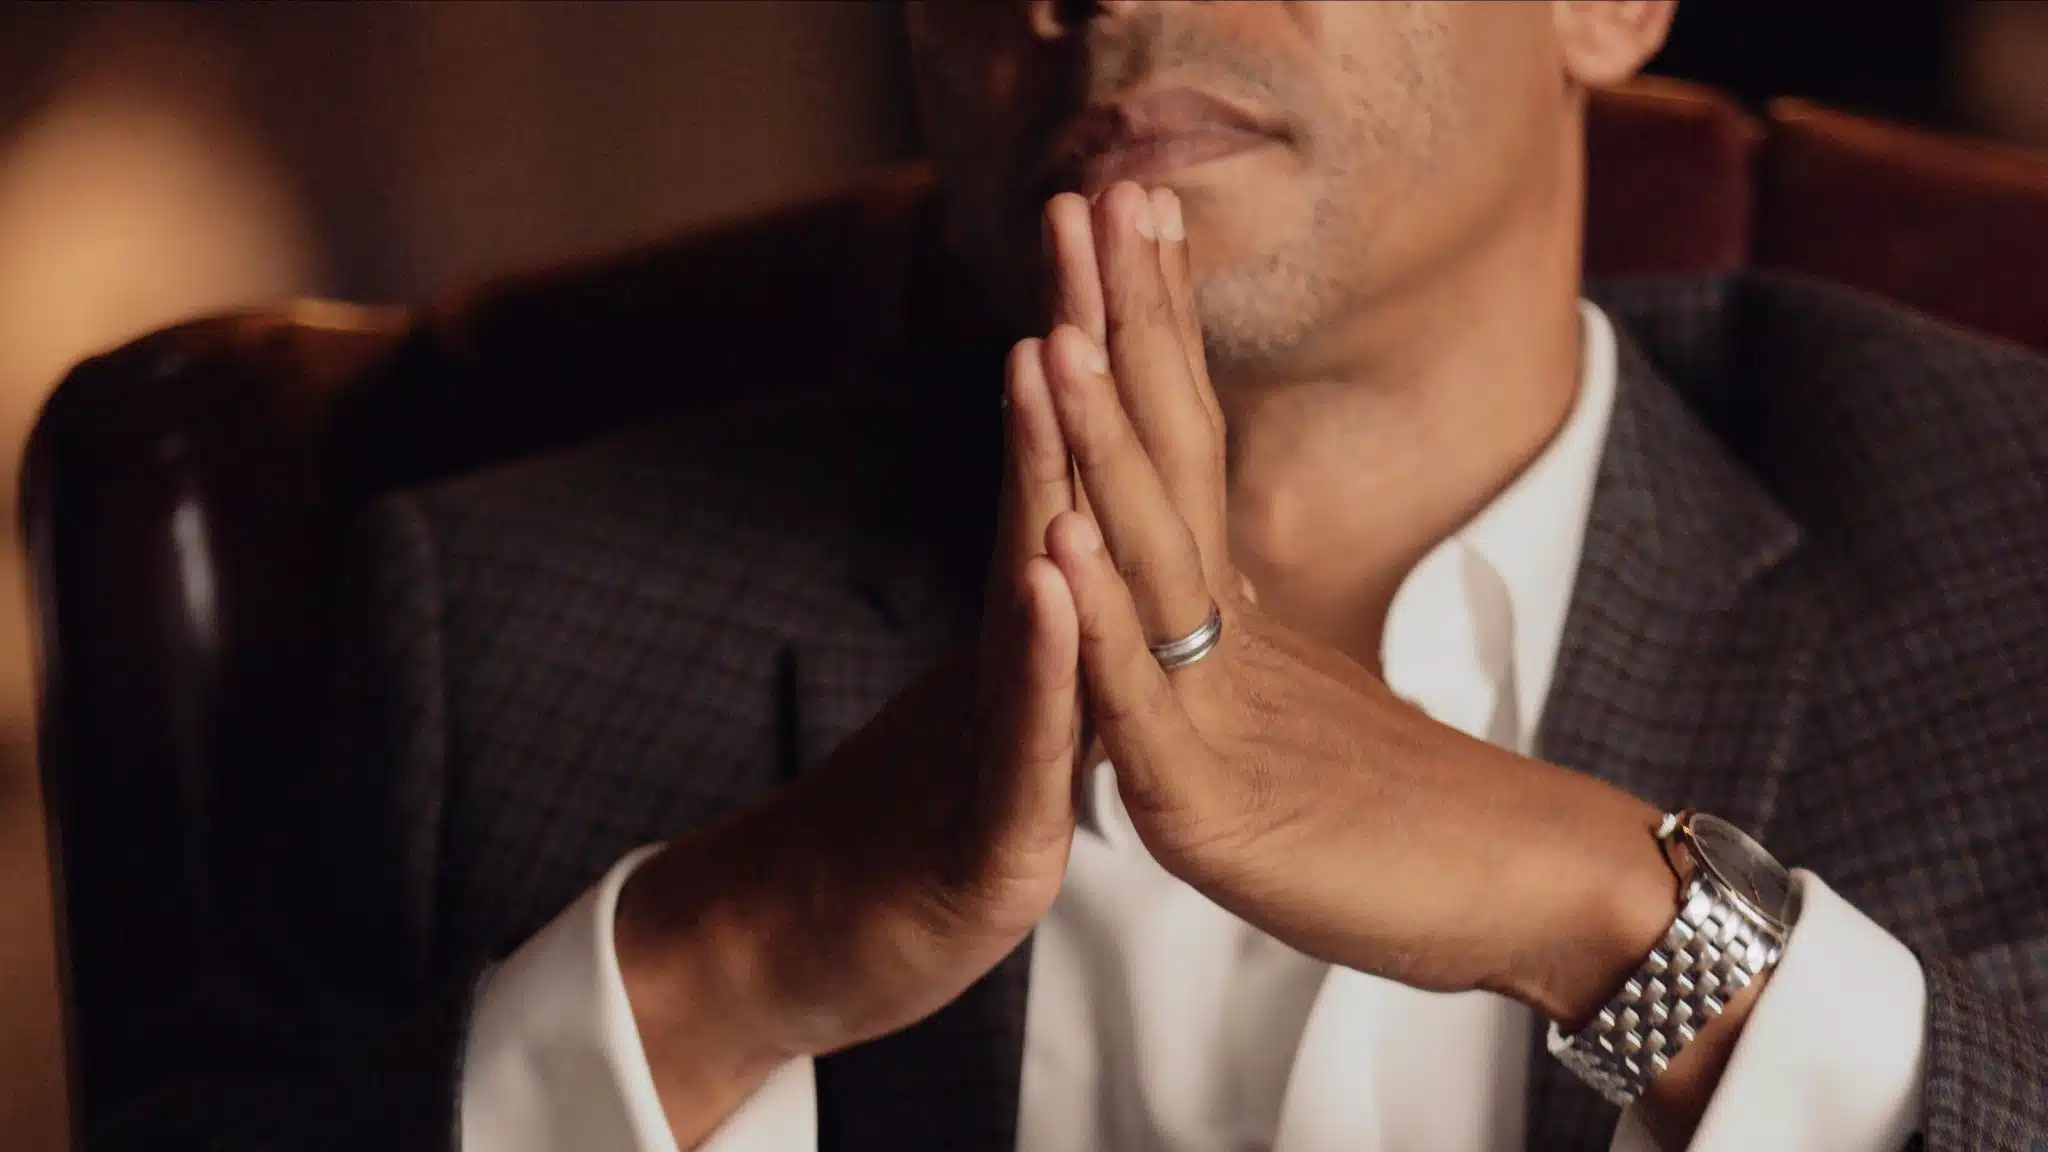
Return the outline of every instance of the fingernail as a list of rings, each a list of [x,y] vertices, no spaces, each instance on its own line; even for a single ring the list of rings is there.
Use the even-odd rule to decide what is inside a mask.
[[[1152,198],[1147,194],[1137,206],[1133,220],[1134,230],[1142,237],[1155,240],[1157,233],[1152,208]]]
[[[1181,241],[1185,236],[1181,202],[1176,194],[1167,190],[1162,197],[1159,230],[1162,237],[1170,241]]]
[[[1088,351],[1088,364],[1098,376],[1108,375],[1109,365],[1105,350],[1092,339],[1084,337]]]

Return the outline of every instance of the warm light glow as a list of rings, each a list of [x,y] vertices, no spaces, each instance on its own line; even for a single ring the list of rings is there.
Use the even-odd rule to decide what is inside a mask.
[[[234,125],[114,88],[67,94],[0,151],[0,399],[5,432],[18,442],[43,394],[74,361],[154,328],[202,313],[294,294],[310,287],[315,263],[299,214],[268,163]]]

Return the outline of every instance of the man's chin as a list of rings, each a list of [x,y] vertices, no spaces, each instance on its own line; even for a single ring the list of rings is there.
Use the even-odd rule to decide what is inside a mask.
[[[1198,289],[1208,277],[1228,269],[1237,276],[1303,257],[1303,238],[1313,232],[1313,207],[1298,202],[1292,189],[1275,190],[1269,182],[1237,182],[1178,192],[1181,197],[1190,253]]]

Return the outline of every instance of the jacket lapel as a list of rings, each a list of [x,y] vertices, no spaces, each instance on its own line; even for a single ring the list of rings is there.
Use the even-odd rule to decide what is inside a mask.
[[[1806,703],[1806,685],[1820,633],[1820,612],[1794,557],[1800,536],[1795,525],[1698,420],[1635,344],[1622,336],[1616,403],[1597,479],[1576,583],[1538,743],[1543,758],[1601,777],[1669,810],[1693,805],[1759,833],[1769,823]],[[1540,1022],[1533,1044],[1527,1146],[1532,1149],[1606,1148],[1618,1115],[1547,1054]]]

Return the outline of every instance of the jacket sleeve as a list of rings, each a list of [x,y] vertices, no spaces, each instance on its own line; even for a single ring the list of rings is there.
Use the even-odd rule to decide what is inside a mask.
[[[1994,993],[1968,965],[1958,960],[1923,960],[1928,986],[1928,1056],[1923,1125],[1928,1152],[1969,1149],[2021,1150],[2048,1147],[2048,1022],[2035,1017],[2024,1003]],[[2032,954],[2038,967],[2048,955],[2048,942],[2037,938],[2019,952]]]

